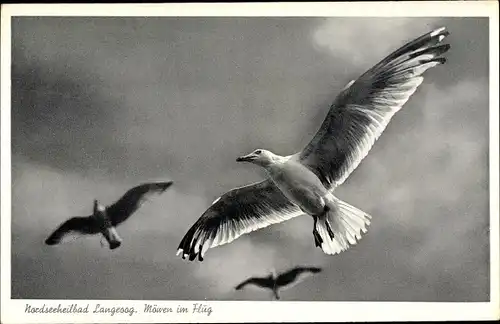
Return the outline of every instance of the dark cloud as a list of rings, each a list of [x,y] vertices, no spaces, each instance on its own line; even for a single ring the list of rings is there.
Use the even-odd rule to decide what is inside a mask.
[[[315,264],[326,268],[321,274],[282,294],[285,300],[488,301],[489,297],[488,171],[488,21],[482,18],[433,19],[341,18],[329,19],[265,18],[20,18],[13,19],[12,94],[13,207],[12,218],[12,298],[177,299],[267,300],[270,295],[254,289],[235,293],[232,287],[248,276],[266,274],[272,267],[281,270],[300,264]],[[229,244],[209,251],[204,263],[186,263],[174,255],[181,236],[217,196],[230,189],[264,177],[259,169],[234,162],[235,157],[260,146],[284,155],[296,152],[306,145],[321,123],[335,94],[347,83],[404,42],[443,24],[450,30],[448,64],[429,70],[422,86],[395,117],[362,164],[335,194],[374,216],[372,226],[360,243],[346,252],[331,258],[314,247],[311,218],[302,217],[246,235]],[[116,251],[101,249],[97,237],[54,248],[41,244],[48,233],[67,217],[90,214],[92,198],[110,203],[137,182],[160,178],[174,179],[176,186],[147,204],[119,230],[125,245]]]

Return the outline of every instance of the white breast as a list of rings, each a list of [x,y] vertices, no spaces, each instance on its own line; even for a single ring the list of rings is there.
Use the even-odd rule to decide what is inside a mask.
[[[292,161],[286,163],[273,165],[272,167],[267,168],[268,173],[273,181],[286,197],[300,207],[301,209],[309,214],[316,214],[322,212],[325,202],[323,198],[327,193],[326,189],[314,173],[304,166],[299,163]]]

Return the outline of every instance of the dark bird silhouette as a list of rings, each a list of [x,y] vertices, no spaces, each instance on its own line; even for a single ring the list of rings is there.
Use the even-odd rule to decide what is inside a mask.
[[[161,194],[174,183],[170,180],[169,182],[147,183],[137,186],[127,191],[120,199],[110,206],[105,207],[98,202],[98,200],[94,200],[93,214],[85,217],[74,217],[61,224],[44,242],[48,245],[55,245],[61,243],[64,238],[71,234],[93,235],[101,233],[108,242],[110,249],[117,249],[121,244],[122,240],[116,231],[116,227],[128,219],[148,198],[151,194]]]
[[[310,215],[314,220],[312,232],[316,247],[321,248],[324,253],[331,255],[341,253],[360,240],[371,221],[370,215],[334,196],[333,192],[357,167],[383,132],[395,113],[399,111],[424,80],[423,73],[427,70],[446,62],[442,55],[450,49],[450,44],[440,44],[448,34],[444,27],[422,35],[392,53],[355,80],[349,82],[335,99],[322,125],[310,143],[300,152],[287,156],[280,156],[267,150],[259,149],[235,160],[239,162],[249,162],[264,168],[268,176],[266,180],[231,190],[216,200],[189,229],[179,244],[177,254],[190,260],[202,260],[207,250],[230,242],[244,234],[303,215]]]
[[[280,297],[278,291],[279,289],[290,288],[301,282],[307,275],[319,273],[323,269],[316,267],[296,267],[291,269],[276,276],[274,270],[268,277],[253,277],[241,283],[234,288],[239,291],[248,285],[256,285],[256,286],[272,290],[274,298],[279,301]]]

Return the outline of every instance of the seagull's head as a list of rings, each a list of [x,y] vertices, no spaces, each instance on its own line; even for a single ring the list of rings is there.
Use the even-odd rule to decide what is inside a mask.
[[[249,162],[258,165],[262,166],[266,166],[273,163],[276,159],[277,161],[277,156],[273,153],[267,150],[261,149],[257,149],[251,153],[243,156],[238,157],[236,160],[238,162]]]
[[[101,229],[102,230],[104,230],[112,226],[109,220],[107,215],[105,206],[101,205],[98,200],[94,200],[93,209],[93,217],[96,222]]]
[[[94,216],[100,216],[105,213],[105,207],[101,204],[100,204],[98,200],[95,199],[93,205],[93,212]]]

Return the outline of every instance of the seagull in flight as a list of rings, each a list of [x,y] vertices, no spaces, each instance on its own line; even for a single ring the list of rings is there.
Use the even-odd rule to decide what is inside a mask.
[[[231,190],[216,200],[189,229],[179,244],[177,254],[192,261],[197,258],[202,261],[207,250],[230,242],[244,234],[303,215],[310,215],[313,219],[313,236],[315,245],[328,255],[338,254],[358,242],[370,223],[371,216],[334,196],[333,191],[344,182],[367,154],[384,130],[395,113],[401,109],[422,82],[425,71],[447,61],[442,55],[450,49],[450,45],[441,43],[449,33],[443,27],[420,36],[393,52],[355,80],[350,81],[335,99],[322,125],[311,141],[301,152],[287,156],[280,156],[267,150],[258,149],[247,155],[239,157],[235,161],[252,163],[266,170],[268,178],[262,181]]]
[[[252,284],[264,288],[271,289],[276,300],[280,299],[278,292],[279,289],[289,288],[294,286],[299,283],[309,275],[318,273],[322,271],[322,269],[317,267],[296,267],[289,270],[278,275],[273,271],[269,276],[265,277],[252,277],[241,283],[234,288],[237,290],[241,290],[246,286]]]
[[[142,204],[151,194],[161,194],[174,183],[171,181],[166,182],[148,183],[139,185],[129,190],[117,201],[113,204],[106,207],[100,204],[98,200],[94,200],[93,211],[92,215],[84,217],[73,217],[61,224],[44,242],[48,245],[56,245],[64,241],[63,239],[74,233],[82,235],[92,235],[101,233],[108,242],[110,249],[117,249],[121,244],[122,240],[116,230],[116,226],[122,223],[130,217]]]

